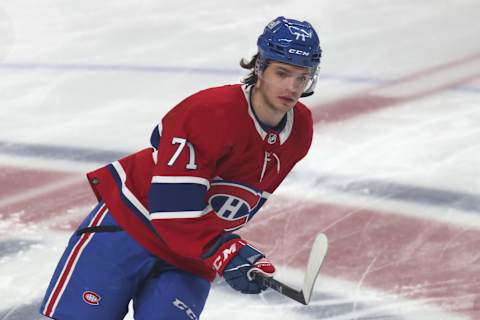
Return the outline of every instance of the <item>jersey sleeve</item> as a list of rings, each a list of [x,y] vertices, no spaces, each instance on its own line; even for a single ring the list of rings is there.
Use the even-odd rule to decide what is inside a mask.
[[[206,206],[206,196],[210,181],[214,177],[217,161],[226,153],[226,142],[224,122],[218,112],[209,107],[198,105],[191,106],[187,105],[179,108],[166,116],[152,134],[151,142],[153,146],[157,148],[154,158],[156,162],[153,172],[151,187],[148,196],[148,202],[151,220],[166,219],[197,218],[201,216]],[[183,104],[189,104],[188,100]]]

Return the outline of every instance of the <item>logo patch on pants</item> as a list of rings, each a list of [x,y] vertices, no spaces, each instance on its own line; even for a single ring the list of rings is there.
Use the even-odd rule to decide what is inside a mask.
[[[93,305],[99,305],[99,304],[101,297],[97,293],[90,291],[85,291],[82,296],[83,300],[88,304]]]

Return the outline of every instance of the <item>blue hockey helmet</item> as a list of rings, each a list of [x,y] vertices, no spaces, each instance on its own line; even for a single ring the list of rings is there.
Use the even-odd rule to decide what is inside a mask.
[[[322,52],[318,35],[310,23],[306,21],[301,22],[297,20],[287,18],[280,16],[269,23],[265,28],[263,34],[260,35],[257,42],[260,58],[258,67],[263,70],[269,61],[276,61],[297,66],[309,68],[312,74],[312,80],[302,96],[308,96],[312,94],[317,80],[317,74]]]

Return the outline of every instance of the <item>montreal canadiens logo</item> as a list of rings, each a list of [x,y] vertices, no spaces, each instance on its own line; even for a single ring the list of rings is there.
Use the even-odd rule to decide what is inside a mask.
[[[250,218],[254,216],[266,201],[266,198],[261,197],[263,193],[246,185],[230,181],[218,180],[211,183],[211,186],[208,192],[208,203],[214,213],[221,219],[225,221],[224,227],[229,230],[236,228],[247,223]]]
[[[97,293],[90,291],[85,291],[82,296],[84,301],[89,304],[92,305],[99,305],[101,297]]]
[[[250,209],[247,203],[241,199],[229,195],[223,194],[213,195],[209,200],[211,206],[218,216],[223,219],[232,221],[250,215]]]

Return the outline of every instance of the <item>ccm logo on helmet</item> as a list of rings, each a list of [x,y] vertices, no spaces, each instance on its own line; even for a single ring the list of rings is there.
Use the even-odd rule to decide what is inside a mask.
[[[99,305],[99,304],[101,297],[97,293],[90,291],[85,291],[82,296],[83,300],[88,304],[93,305]]]
[[[288,52],[294,54],[306,56],[307,56],[311,55],[307,52],[300,50],[293,49],[289,49]]]

